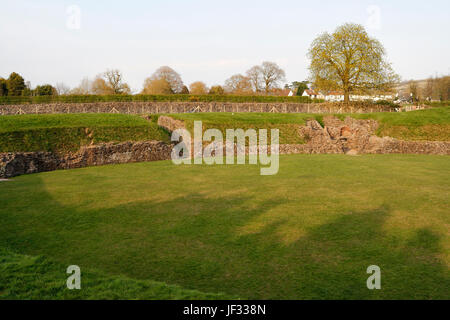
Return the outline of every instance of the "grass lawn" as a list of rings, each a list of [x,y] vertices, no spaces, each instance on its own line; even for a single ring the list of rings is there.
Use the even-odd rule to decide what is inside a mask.
[[[389,136],[404,140],[419,140],[442,141],[450,141],[450,106],[414,111],[409,112],[391,113],[354,114],[350,115],[355,118],[368,119],[377,120],[380,124],[377,134],[380,136]]]
[[[97,271],[83,272],[83,279],[82,290],[68,290],[64,286],[69,275],[63,271],[68,267],[42,256],[29,256],[12,252],[0,247],[0,299],[40,299],[44,300],[67,299],[81,299],[85,300],[92,299],[98,300],[125,299],[161,299],[165,300],[182,299],[232,299],[232,297],[221,294],[207,294],[194,290],[187,290],[180,287],[150,280],[136,280],[121,276],[109,276]]]
[[[167,132],[159,127],[154,123],[148,121],[137,115],[113,114],[46,114],[44,115],[16,115],[0,116],[0,152],[27,151],[76,151],[81,146],[93,143],[150,140],[169,141],[170,137]]]
[[[9,249],[0,255],[0,297],[48,298],[52,295],[58,298],[70,297],[65,291],[65,268],[71,264],[79,265],[82,271],[82,290],[90,290],[91,297],[101,297],[109,279],[128,279],[131,290],[120,292],[120,283],[104,297],[146,297],[138,288],[144,283],[158,281],[190,290],[223,294],[247,299],[450,299],[450,293],[450,159],[444,156],[392,155],[368,155],[353,157],[341,155],[292,155],[280,157],[280,172],[273,176],[259,176],[259,166],[241,165],[211,166],[175,166],[169,161],[96,167],[21,176],[0,184],[0,247]],[[366,268],[371,265],[380,265],[382,276],[382,290],[368,290]],[[31,279],[34,272],[40,284]],[[90,280],[90,274],[96,274],[98,279]],[[160,296],[167,297],[167,291]]]
[[[212,129],[220,129],[225,136],[226,129],[240,128],[245,130],[250,129],[267,129],[270,135],[270,129],[279,129],[280,144],[300,144],[304,143],[304,138],[298,134],[298,125],[304,125],[308,119],[315,119],[322,123],[323,115],[317,114],[289,113],[291,114],[273,113],[186,113],[184,114],[168,114],[173,118],[184,121],[187,128],[193,133],[194,121],[202,120],[203,130]]]

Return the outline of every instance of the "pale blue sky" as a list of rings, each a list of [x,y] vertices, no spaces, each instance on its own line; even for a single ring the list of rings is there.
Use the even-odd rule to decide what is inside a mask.
[[[6,77],[13,71],[21,73],[34,86],[38,84],[63,82],[72,87],[77,85],[84,76],[92,77],[109,68],[117,68],[123,71],[126,80],[134,91],[141,90],[144,79],[153,73],[159,66],[169,65],[181,74],[185,84],[200,80],[210,85],[223,83],[225,79],[236,73],[243,73],[252,66],[266,60],[276,62],[285,69],[288,81],[303,80],[308,76],[308,61],[306,54],[312,40],[323,31],[331,32],[339,25],[346,22],[360,23],[367,26],[371,36],[378,38],[384,45],[395,70],[405,79],[421,79],[437,73],[447,75],[450,71],[450,43],[449,39],[450,23],[450,0],[394,1],[375,0],[369,1],[338,1],[260,0],[256,1],[236,0],[218,1],[194,0],[188,1],[174,0],[126,1],[98,0],[94,1],[0,0],[0,76]],[[72,5],[78,6],[81,11],[79,30],[67,27],[67,22],[73,22],[66,9]],[[380,18],[377,23],[377,11]]]

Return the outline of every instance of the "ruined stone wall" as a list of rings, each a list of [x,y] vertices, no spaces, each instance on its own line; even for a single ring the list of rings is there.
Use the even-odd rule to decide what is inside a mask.
[[[0,153],[0,178],[8,178],[23,174],[51,171],[61,169],[68,169],[110,164],[116,164],[134,162],[154,161],[170,159],[172,145],[157,141],[146,141],[144,142],[126,142],[115,144],[112,143],[82,147],[78,152],[61,155],[49,152],[30,152]]]
[[[212,112],[262,112],[285,113],[353,113],[386,112],[393,110],[387,106],[369,105],[358,105],[346,106],[341,104],[325,103],[237,103],[215,102],[98,102],[96,103],[66,103],[11,105],[0,105],[0,115],[25,114],[77,113],[111,113],[134,114],[171,113]]]

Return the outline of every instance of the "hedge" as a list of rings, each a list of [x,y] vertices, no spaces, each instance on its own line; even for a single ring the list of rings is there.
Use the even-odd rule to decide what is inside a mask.
[[[107,102],[129,102],[134,101],[138,102],[153,101],[201,102],[235,102],[242,103],[249,102],[271,103],[269,102],[280,103],[304,103],[323,102],[323,100],[313,100],[308,97],[296,96],[247,96],[225,95],[194,95],[175,94],[171,95],[106,95],[102,96],[98,95],[73,95],[51,96],[16,97],[10,97],[8,96],[0,97],[0,105],[11,104],[35,104],[60,103],[72,103]]]

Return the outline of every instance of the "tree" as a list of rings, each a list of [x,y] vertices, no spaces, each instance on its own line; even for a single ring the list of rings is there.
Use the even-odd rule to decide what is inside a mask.
[[[70,91],[70,94],[75,95],[87,95],[92,93],[92,84],[88,77],[86,77],[82,79],[79,86],[74,88]]]
[[[336,89],[344,91],[344,101],[348,104],[350,92],[367,92],[372,90],[385,91],[390,91],[395,83],[399,82],[399,77],[395,74],[390,65],[385,58],[385,49],[378,40],[369,37],[363,26],[356,24],[347,23],[337,28],[333,34],[324,33],[315,39],[311,45],[308,55],[311,60],[310,69],[310,77],[314,85],[317,89],[328,90]]]
[[[183,86],[182,90],[180,94],[189,94],[190,93],[188,87],[184,85]]]
[[[121,72],[117,69],[112,69],[105,72],[104,72],[102,76],[106,83],[106,86],[110,89],[111,89],[112,94],[128,94],[130,93],[130,89],[128,85],[127,84],[123,82],[123,76]]]
[[[444,101],[449,100],[450,94],[450,76],[444,76],[442,77],[437,79],[436,82],[436,88],[437,98],[442,101]]]
[[[182,93],[184,85],[180,75],[175,71],[171,68],[167,66],[163,66],[158,69],[153,74],[150,78],[146,79],[146,81],[149,80],[159,80],[163,79],[167,81],[169,84],[171,88],[172,93]]]
[[[8,94],[7,84],[7,80],[3,78],[0,78],[0,96],[7,96]]]
[[[49,95],[53,95],[56,93],[56,89],[52,86],[50,84],[46,84],[44,85],[38,85],[34,91],[36,95],[41,96]]]
[[[434,79],[431,77],[427,79],[424,91],[424,94],[425,98],[431,100],[433,94],[434,84]]]
[[[21,96],[22,92],[25,88],[25,82],[23,78],[18,74],[14,72],[12,73],[11,73],[7,81],[7,87],[8,95],[11,96]]]
[[[58,95],[65,95],[69,94],[70,90],[70,87],[69,87],[62,82],[58,82],[56,85],[56,90]]]
[[[104,80],[101,76],[97,76],[91,84],[91,92],[96,95],[111,95],[115,94],[114,89],[110,86],[108,84],[105,79]]]
[[[231,77],[225,81],[225,90],[226,92],[235,94],[240,95],[245,95],[252,94],[253,92],[252,85],[250,79],[240,74],[236,74]]]
[[[306,81],[302,81],[304,82],[299,82],[297,86],[297,88],[296,95],[298,96],[302,96],[304,92],[304,91],[308,89],[308,82]]]
[[[145,80],[144,87],[142,94],[148,94],[153,95],[160,94],[164,95],[168,94],[172,94],[173,92],[169,82],[167,80],[163,79],[153,79],[149,78]]]
[[[408,92],[410,96],[413,101],[418,101],[419,99],[420,92],[420,88],[418,86],[416,81],[411,80],[408,85]]]
[[[212,86],[209,91],[209,94],[214,95],[223,95],[225,92],[222,86],[218,85],[214,85],[216,86]]]
[[[262,84],[263,82],[262,76],[263,72],[263,69],[259,66],[254,66],[246,72],[246,74],[250,81],[252,85],[255,92],[259,92],[263,90]]]
[[[304,91],[307,89],[308,89],[308,81],[304,81],[298,82],[300,81],[295,81],[290,84],[291,85],[286,84],[286,88],[287,88],[293,91],[298,96],[302,96]]]
[[[263,81],[264,89],[267,95],[267,93],[271,90],[269,89],[277,88],[280,81],[284,81],[285,79],[285,73],[276,63],[272,62],[267,62],[267,61],[262,63],[261,70],[261,76]]]
[[[206,84],[200,81],[198,81],[191,84],[190,84],[189,88],[190,94],[196,95],[200,95],[207,94],[208,90]]]

